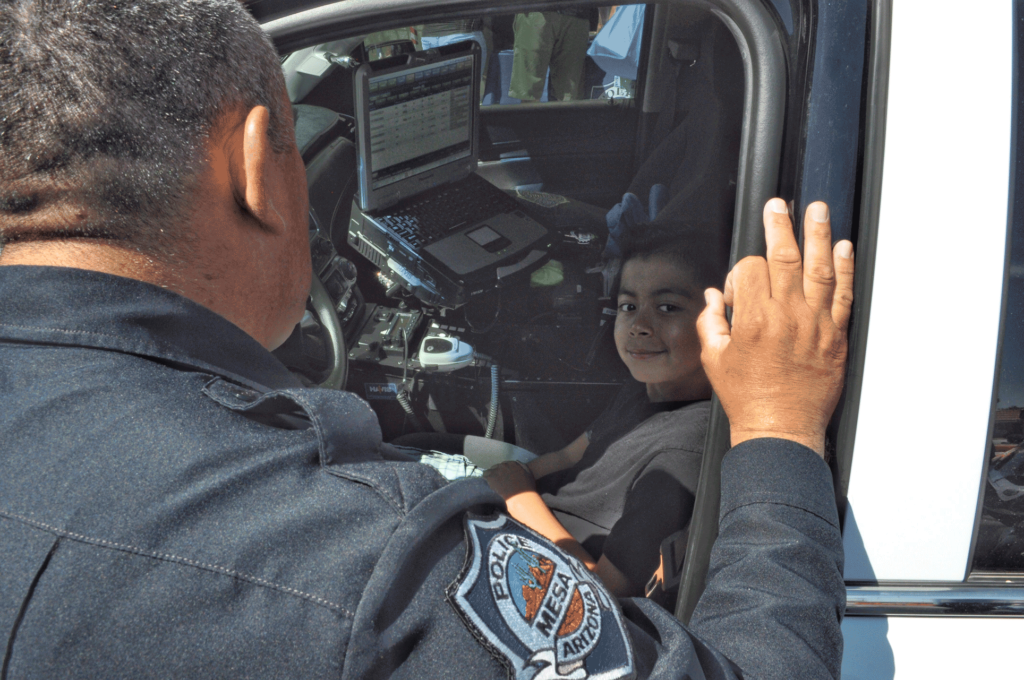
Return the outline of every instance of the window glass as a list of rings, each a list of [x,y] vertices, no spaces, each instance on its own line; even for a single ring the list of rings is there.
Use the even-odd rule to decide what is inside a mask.
[[[481,45],[481,105],[596,99],[634,99],[636,95],[641,57],[646,6],[638,4],[583,7],[428,23],[377,32],[353,39],[340,40],[300,50],[283,59],[291,101],[298,102],[333,73],[339,57],[371,61],[472,39]]]
[[[1024,201],[1021,197],[1024,192],[1020,175],[1020,160],[1018,156],[1018,176],[1015,201],[1010,263],[996,402],[989,454],[990,458],[984,492],[982,516],[972,569],[984,571],[1024,571],[1024,354],[1021,350],[1024,345]]]
[[[1016,148],[1009,258],[997,388],[990,445],[987,477],[983,490],[983,506],[972,569],[993,572],[1024,571],[1024,354],[1021,350],[1024,345],[1024,147],[1024,102],[1022,98],[1021,79],[1024,72],[1020,38],[1024,19],[1024,6],[1015,5],[1015,75],[1014,92]]]
[[[565,9],[547,12],[533,12],[414,26],[418,49],[427,49],[463,40],[474,40],[480,44],[483,56],[482,105],[516,104],[526,101],[569,101],[585,99],[635,98],[645,10],[645,5],[613,5],[611,6]]]

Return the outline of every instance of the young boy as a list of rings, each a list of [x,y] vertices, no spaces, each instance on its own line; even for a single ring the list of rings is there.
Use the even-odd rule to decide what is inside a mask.
[[[727,253],[718,234],[711,230],[672,225],[649,225],[624,239],[614,338],[618,352],[636,381],[627,385],[589,430],[563,449],[539,457],[527,465],[510,461],[483,473],[490,486],[506,499],[509,514],[580,558],[618,596],[638,596],[659,567],[661,541],[687,527],[692,513],[709,413],[711,388],[700,361],[700,346],[694,322],[704,307],[703,290],[709,286],[721,286],[727,269]]]

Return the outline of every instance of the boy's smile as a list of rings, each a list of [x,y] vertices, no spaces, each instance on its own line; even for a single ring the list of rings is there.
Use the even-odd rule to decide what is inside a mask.
[[[622,273],[614,335],[619,355],[637,380],[647,384],[648,397],[653,401],[673,401],[709,398],[711,390],[700,361],[700,345],[694,322],[704,306],[700,291],[695,290],[687,272],[665,257],[654,256],[649,258],[638,258],[627,261]]]

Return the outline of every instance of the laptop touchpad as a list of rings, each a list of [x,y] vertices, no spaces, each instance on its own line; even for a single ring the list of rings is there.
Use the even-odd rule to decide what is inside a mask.
[[[479,228],[469,232],[466,235],[475,242],[489,252],[495,252],[509,245],[511,241],[495,231],[485,224]]]
[[[466,230],[456,232],[437,242],[427,246],[423,249],[461,277],[491,265],[525,250],[539,239],[547,235],[547,229],[532,219],[512,213],[505,213],[489,218]]]

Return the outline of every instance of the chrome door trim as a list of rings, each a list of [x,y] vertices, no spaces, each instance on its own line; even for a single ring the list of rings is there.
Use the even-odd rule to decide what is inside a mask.
[[[846,616],[902,616],[925,617],[947,616],[964,617],[1024,617],[1024,585],[1006,584],[985,584],[955,583],[955,584],[847,586]]]

